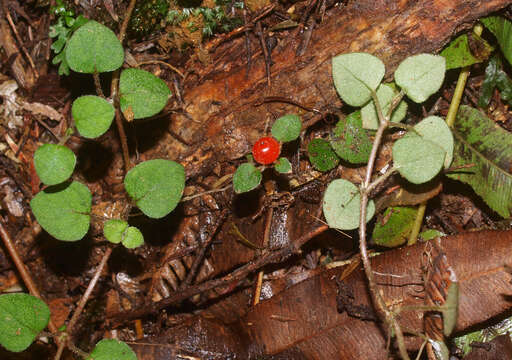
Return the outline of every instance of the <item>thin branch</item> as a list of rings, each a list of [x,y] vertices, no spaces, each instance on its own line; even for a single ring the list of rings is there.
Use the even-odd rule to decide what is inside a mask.
[[[295,241],[290,243],[282,248],[264,255],[238,268],[229,274],[221,278],[212,280],[187,288],[180,292],[175,293],[169,297],[135,310],[113,314],[109,318],[116,320],[125,321],[142,317],[149,314],[154,314],[167,307],[178,303],[197,294],[207,291],[216,287],[228,285],[242,280],[249,274],[259,269],[268,264],[278,262],[297,252],[306,243],[310,240],[329,229],[328,225],[323,225],[313,229],[299,238]]]
[[[120,106],[118,90],[120,70],[118,68],[113,74],[111,84],[111,96],[114,102],[115,112],[115,119],[119,134],[122,150],[124,163],[126,172],[130,171],[131,165],[127,140],[123,122],[120,111]],[[136,0],[130,0],[129,6],[128,6],[125,18],[124,18],[118,38],[122,44],[126,33],[127,26],[135,5]]]
[[[90,282],[77,307],[72,317],[67,326],[63,341],[60,342],[58,350],[56,355],[54,359],[59,360],[63,350],[67,343],[67,339],[72,332],[73,328],[82,312],[93,290],[96,285],[105,266],[112,252],[112,248],[108,247],[96,270],[94,275]]]
[[[32,278],[30,274],[27,270],[21,258],[18,253],[16,248],[9,234],[4,227],[3,222],[0,218],[0,235],[8,252],[16,267],[22,279],[30,293],[34,296],[42,300],[40,293]],[[48,328],[52,333],[56,333],[58,330],[50,318],[50,320],[48,324]]]

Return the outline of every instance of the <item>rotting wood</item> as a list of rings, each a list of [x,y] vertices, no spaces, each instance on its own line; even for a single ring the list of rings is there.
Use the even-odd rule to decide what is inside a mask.
[[[186,163],[188,176],[208,173],[215,162],[235,159],[249,152],[251,144],[262,134],[265,122],[272,117],[269,111],[279,115],[292,111],[302,113],[307,120],[312,114],[303,113],[293,106],[278,103],[255,107],[266,96],[283,96],[312,108],[321,109],[343,105],[335,92],[331,77],[331,58],[339,53],[366,52],[376,55],[384,61],[389,76],[400,61],[409,55],[423,52],[436,53],[458,32],[471,27],[477,19],[511,4],[512,0],[471,0],[435,1],[357,0],[345,5],[335,6],[326,12],[324,23],[316,27],[305,55],[296,57],[295,51],[302,38],[283,37],[272,53],[272,87],[267,87],[265,63],[262,55],[252,60],[250,75],[246,74],[245,38],[240,37],[218,46],[211,55],[212,63],[206,67],[197,63],[187,65],[190,74],[185,82],[183,97],[185,114],[173,114],[170,128],[192,146],[183,149],[181,144],[165,146],[169,157]]]

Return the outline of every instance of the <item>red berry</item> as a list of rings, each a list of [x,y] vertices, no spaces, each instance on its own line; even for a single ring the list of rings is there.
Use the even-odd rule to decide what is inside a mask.
[[[252,151],[253,156],[255,161],[261,164],[265,165],[270,164],[277,160],[280,154],[280,145],[277,140],[272,137],[261,137],[254,145]]]

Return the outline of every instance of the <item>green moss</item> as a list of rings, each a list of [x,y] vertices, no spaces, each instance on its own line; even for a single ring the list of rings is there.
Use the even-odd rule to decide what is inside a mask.
[[[130,22],[129,31],[139,36],[143,36],[161,28],[161,22],[164,18],[169,8],[169,0],[137,0]]]

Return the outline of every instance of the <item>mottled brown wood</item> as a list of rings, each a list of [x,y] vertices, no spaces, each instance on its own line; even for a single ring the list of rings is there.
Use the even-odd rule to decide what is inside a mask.
[[[272,53],[274,64],[271,68],[273,86],[267,87],[265,69],[262,54],[255,55],[250,73],[246,76],[244,37],[228,42],[215,49],[211,56],[212,64],[205,68],[201,65],[190,65],[191,74],[186,80],[183,95],[187,116],[175,113],[171,122],[172,130],[192,145],[185,146],[177,140],[168,139],[177,143],[166,147],[168,157],[186,162],[189,175],[207,172],[214,162],[238,158],[249,152],[251,143],[262,134],[266,123],[287,112],[302,112],[307,120],[313,116],[291,105],[277,103],[253,106],[265,96],[285,96],[308,106],[319,109],[342,105],[334,89],[331,74],[331,57],[342,53],[357,52],[368,52],[377,56],[385,62],[389,76],[404,57],[421,52],[436,53],[459,31],[470,28],[477,19],[510,4],[511,0],[356,0],[333,8],[327,12],[324,23],[315,28],[310,45],[303,56],[296,57],[295,52],[301,37],[284,33]]]

